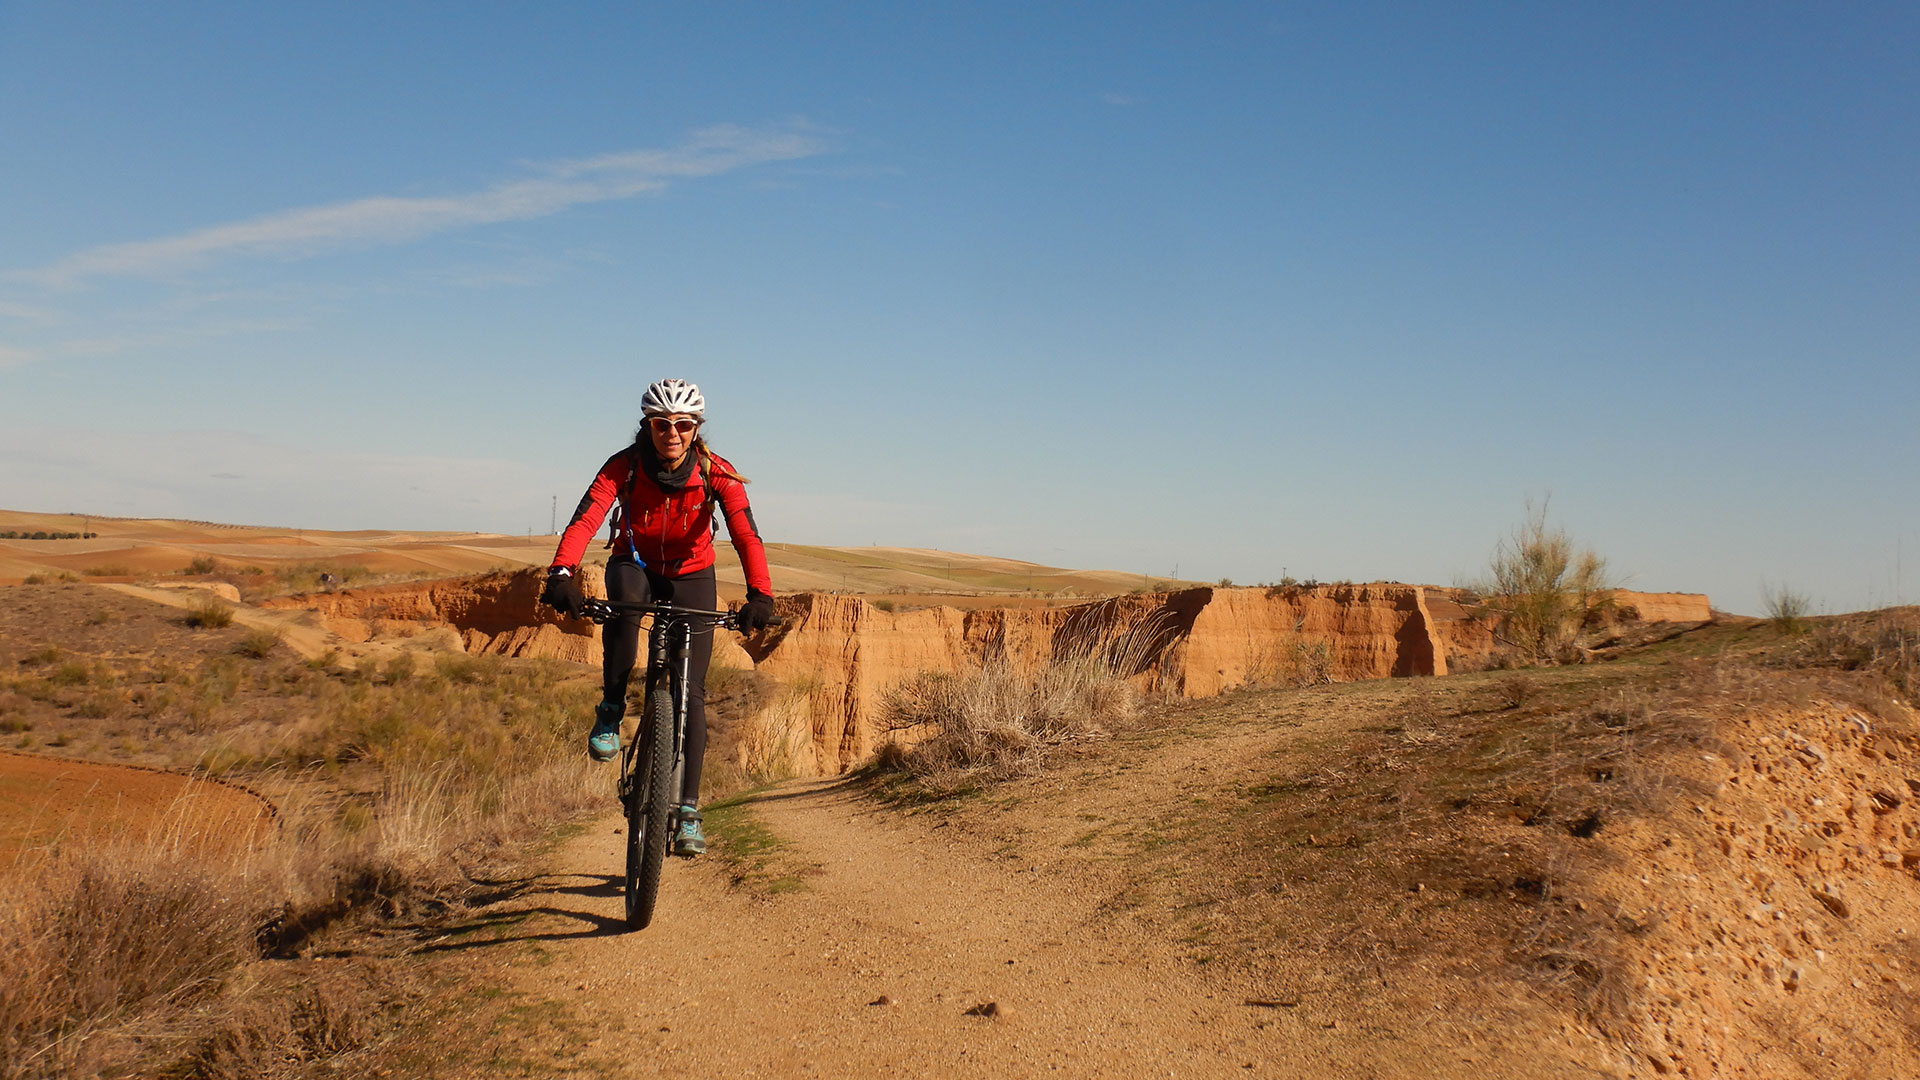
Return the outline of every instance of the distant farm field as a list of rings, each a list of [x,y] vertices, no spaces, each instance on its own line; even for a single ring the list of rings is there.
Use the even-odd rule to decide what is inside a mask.
[[[237,787],[162,771],[14,753],[0,753],[0,874],[11,874],[23,868],[22,853],[53,848],[88,848],[113,840],[202,850],[230,850],[254,843],[274,824],[274,810],[264,799]]]

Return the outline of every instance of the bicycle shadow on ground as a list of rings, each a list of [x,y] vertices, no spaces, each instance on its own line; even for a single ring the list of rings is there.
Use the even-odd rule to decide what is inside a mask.
[[[461,936],[463,940],[451,941],[441,940],[419,946],[409,951],[414,955],[462,952],[527,942],[575,940],[620,935],[630,931],[623,917],[609,917],[589,912],[547,906],[522,909],[497,917],[485,917],[465,923],[449,932]],[[527,933],[499,933],[502,929],[523,927],[541,916],[561,916],[586,925],[578,929]]]
[[[485,907],[513,900],[532,893],[560,893],[596,897],[619,896],[621,888],[621,878],[601,875],[562,873],[542,873],[515,877],[469,879],[476,891],[468,897],[468,905],[475,907]],[[562,881],[573,878],[590,878],[594,883],[582,885],[561,885]]]
[[[553,941],[607,936],[628,931],[624,917],[609,917],[585,911],[545,905],[482,913],[439,929],[432,940],[409,951],[416,954],[455,952],[528,941]],[[515,896],[532,891],[597,899],[612,899],[622,896],[623,880],[618,876],[591,874],[545,875],[513,882]],[[542,916],[561,916],[585,925],[577,929],[512,933],[540,920]],[[573,879],[574,884],[558,884],[564,879]]]

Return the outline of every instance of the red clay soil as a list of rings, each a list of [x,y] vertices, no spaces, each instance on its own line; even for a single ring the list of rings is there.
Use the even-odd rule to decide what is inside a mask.
[[[28,865],[29,852],[78,844],[91,847],[105,842],[125,841],[137,844],[226,849],[253,843],[272,827],[276,811],[269,802],[243,788],[158,770],[68,760],[0,751],[0,874],[10,874]]]

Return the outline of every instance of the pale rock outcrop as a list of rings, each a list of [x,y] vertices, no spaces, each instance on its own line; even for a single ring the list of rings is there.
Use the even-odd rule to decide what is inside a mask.
[[[1704,594],[1682,593],[1649,593],[1614,589],[1609,595],[1618,616],[1628,621],[1656,623],[1681,623],[1710,621],[1713,617],[1709,598]]]

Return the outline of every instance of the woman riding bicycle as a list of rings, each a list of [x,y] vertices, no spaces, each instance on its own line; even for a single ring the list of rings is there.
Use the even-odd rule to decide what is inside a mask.
[[[709,450],[699,432],[704,419],[705,402],[696,385],[676,378],[651,384],[642,400],[642,423],[631,445],[609,458],[596,475],[561,536],[540,601],[570,616],[580,615],[586,601],[576,572],[587,547],[616,499],[621,507],[610,543],[616,550],[606,569],[606,589],[611,600],[713,609],[717,600],[712,539],[715,503],[723,514],[747,579],[747,600],[740,612],[740,626],[749,632],[764,628],[772,619],[771,585],[762,543],[745,492],[746,479]],[[678,829],[672,843],[676,855],[699,855],[706,845],[697,806],[705,742],[704,681],[712,650],[712,625],[695,627],[690,658],[691,683],[686,689],[685,769]],[[619,728],[626,709],[626,688],[637,657],[641,617],[626,614],[606,622],[603,635],[603,695],[587,742],[593,760],[610,761],[619,751]]]

